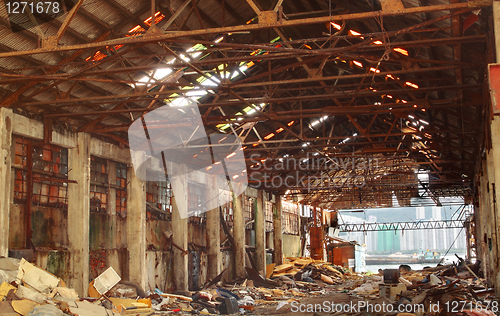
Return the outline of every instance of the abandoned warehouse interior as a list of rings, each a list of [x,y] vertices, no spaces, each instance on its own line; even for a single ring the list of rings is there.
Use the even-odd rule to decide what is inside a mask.
[[[323,241],[330,227],[339,228],[338,211],[398,206],[409,207],[428,203],[440,206],[453,196],[473,209],[467,218],[467,260],[480,260],[487,288],[500,289],[499,190],[494,187],[500,172],[500,114],[499,104],[500,6],[498,1],[420,0],[280,0],[271,2],[260,0],[154,0],[148,1],[106,0],[65,2],[64,11],[41,23],[29,18],[22,20],[5,4],[0,25],[0,156],[0,256],[23,258],[56,275],[83,297],[88,296],[89,283],[111,266],[123,280],[134,281],[147,291],[197,291],[225,271],[225,281],[246,280],[249,267],[265,276],[267,264],[283,265],[289,257],[309,256],[328,261]],[[170,181],[151,181],[138,176],[131,153],[130,128],[134,121],[144,125],[164,108],[186,108],[196,103],[201,123],[207,134],[235,135],[241,147],[246,188],[240,195],[219,188],[198,172],[187,172]],[[227,202],[207,210],[207,197],[214,191]],[[179,208],[184,205],[191,216],[185,218]],[[183,188],[182,194],[174,194],[173,184]],[[170,153],[169,148],[163,150],[164,164]],[[424,182],[418,174],[428,175]]]

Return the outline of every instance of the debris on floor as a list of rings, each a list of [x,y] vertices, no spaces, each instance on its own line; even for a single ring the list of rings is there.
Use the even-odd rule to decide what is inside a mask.
[[[303,258],[288,258],[283,265],[267,265],[265,277],[253,269],[247,267],[247,279],[227,284],[224,278],[215,279],[200,291],[192,292],[165,293],[156,288],[153,293],[144,291],[137,283],[125,281],[110,267],[89,284],[89,297],[80,298],[75,290],[67,287],[61,279],[23,259],[0,258],[0,315],[11,316],[54,316],[69,315],[84,316],[125,315],[198,314],[202,315],[225,314],[271,315],[276,313],[286,314],[299,303],[328,301],[342,303],[365,301],[399,307],[423,306],[423,311],[430,311],[438,304],[440,310],[435,313],[409,313],[409,315],[439,314],[444,315],[493,315],[491,310],[499,306],[493,289],[485,287],[486,281],[480,278],[479,263],[470,266],[464,262],[416,271],[391,269],[381,270],[378,274],[356,273],[347,268],[337,266],[328,262]],[[365,315],[367,310],[344,311],[330,315]],[[464,310],[457,312],[459,304],[468,304]]]

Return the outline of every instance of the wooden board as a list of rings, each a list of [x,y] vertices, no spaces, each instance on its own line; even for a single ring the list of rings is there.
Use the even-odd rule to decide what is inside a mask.
[[[284,275],[287,276],[295,276],[295,274],[296,274],[301,270],[297,269],[293,268],[293,269],[280,273],[273,273],[274,278],[275,277],[284,276]]]
[[[288,264],[284,264],[274,267],[274,272],[275,274],[284,272],[292,269],[294,266],[293,264],[287,263]]]
[[[334,282],[333,279],[326,275],[322,274],[321,275],[321,280],[331,285],[335,283]]]
[[[293,264],[297,266],[303,267],[313,262],[313,260],[309,258],[310,259],[303,258],[305,259],[298,259],[293,261]]]
[[[266,278],[270,278],[273,273],[275,265],[277,264],[273,263],[272,264],[266,265]]]
[[[24,299],[20,300],[11,301],[12,309],[13,307],[14,311],[24,316],[28,314],[38,305],[37,303],[30,300]]]

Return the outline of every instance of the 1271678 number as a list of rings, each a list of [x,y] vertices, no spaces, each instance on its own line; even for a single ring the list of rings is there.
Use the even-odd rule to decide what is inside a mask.
[[[486,301],[482,304],[477,302],[465,301],[449,301],[444,304],[446,309],[446,312],[451,313],[456,313],[460,312],[461,313],[465,311],[477,311],[479,312],[483,310],[490,310],[496,313],[500,311],[499,305],[497,301]]]
[[[8,14],[22,14],[26,13],[37,14],[56,14],[60,13],[61,8],[60,7],[60,3],[56,1],[41,1],[37,2],[27,1],[5,1],[5,4]]]

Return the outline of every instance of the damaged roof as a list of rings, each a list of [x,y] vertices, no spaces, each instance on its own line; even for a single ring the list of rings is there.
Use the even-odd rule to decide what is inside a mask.
[[[64,1],[61,13],[35,24],[29,17],[8,13],[9,6],[0,7],[0,104],[21,114],[50,123],[53,127],[91,133],[95,136],[128,147],[127,130],[131,123],[146,113],[163,106],[183,106],[186,97],[198,102],[206,130],[238,134],[245,149],[250,186],[292,196],[304,202],[333,209],[346,208],[392,206],[394,194],[401,205],[410,205],[413,198],[425,195],[439,203],[439,197],[454,196],[471,197],[485,135],[485,123],[490,117],[486,65],[493,61],[491,19],[491,2],[478,1],[392,0],[370,1],[281,0],[272,2],[260,0],[146,1],[116,0]],[[274,178],[288,181],[273,182]]]

